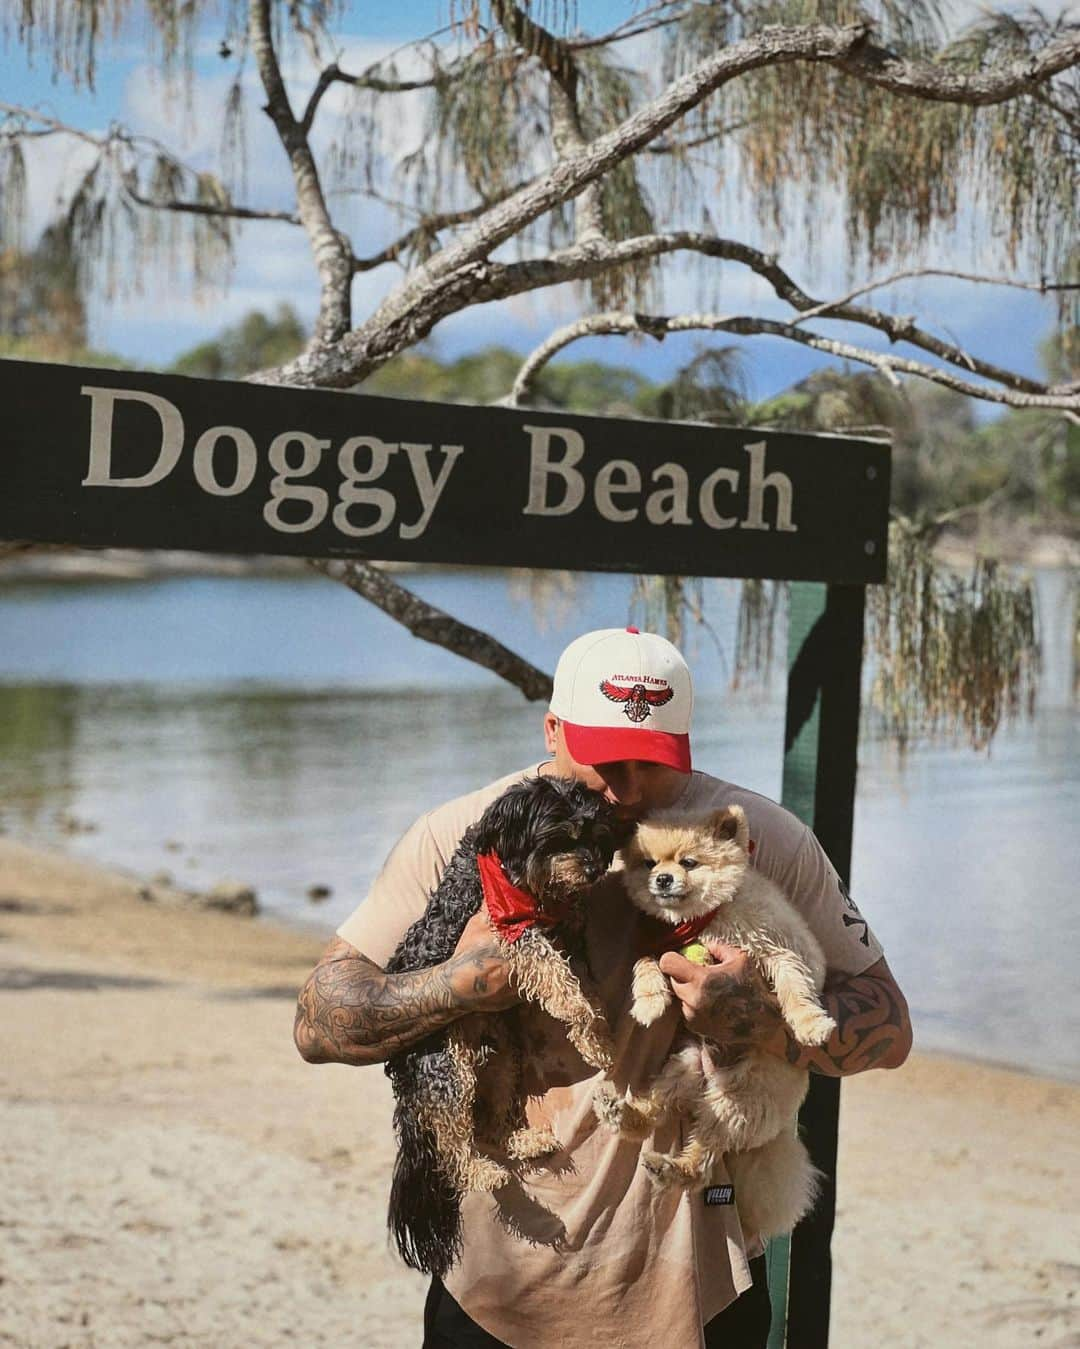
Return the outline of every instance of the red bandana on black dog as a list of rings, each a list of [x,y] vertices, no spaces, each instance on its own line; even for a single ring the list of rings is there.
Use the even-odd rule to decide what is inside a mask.
[[[570,906],[565,903],[541,910],[534,897],[511,883],[505,873],[498,855],[494,851],[476,856],[484,901],[490,920],[501,938],[508,943],[516,941],[529,928],[535,925],[553,926],[566,916]]]

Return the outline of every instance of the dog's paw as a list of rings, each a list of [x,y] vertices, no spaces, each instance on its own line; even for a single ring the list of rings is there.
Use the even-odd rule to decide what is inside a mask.
[[[492,1192],[510,1181],[510,1172],[503,1166],[489,1158],[476,1158],[469,1164],[465,1188],[469,1192]]]
[[[795,1039],[801,1044],[812,1047],[825,1046],[837,1028],[837,1023],[823,1011],[798,1018],[792,1029]]]
[[[630,1015],[640,1026],[647,1027],[655,1023],[665,1012],[669,1003],[669,998],[661,993],[657,992],[643,995],[635,999],[630,1009]]]
[[[594,1112],[599,1122],[612,1132],[618,1133],[621,1129],[622,1119],[625,1109],[625,1101],[611,1082],[604,1082],[595,1090],[592,1103]]]
[[[602,1034],[589,1033],[576,1036],[572,1034],[569,1037],[581,1056],[587,1064],[603,1072],[607,1072],[613,1066],[614,1056],[614,1048],[610,1038]]]
[[[685,1171],[674,1158],[657,1152],[647,1151],[642,1154],[642,1164],[654,1185],[661,1189],[676,1187],[684,1187],[689,1183],[690,1179]]]
[[[507,1141],[507,1153],[513,1159],[526,1161],[548,1156],[560,1150],[562,1146],[559,1140],[549,1128],[526,1128],[518,1129]]]

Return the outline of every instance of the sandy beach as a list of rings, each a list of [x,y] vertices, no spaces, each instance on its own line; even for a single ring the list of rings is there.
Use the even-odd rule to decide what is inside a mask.
[[[290,1042],[295,992],[318,955],[320,938],[219,913],[159,908],[140,900],[135,879],[0,838],[0,1000],[4,1021],[0,1283],[0,1343],[44,1349],[126,1346],[417,1346],[424,1284],[387,1250],[384,1221],[391,1157],[389,1092],[382,1071],[305,1065]],[[1080,1087],[935,1056],[915,1055],[904,1069],[849,1079],[843,1094],[832,1344],[837,1348],[1080,1345]]]

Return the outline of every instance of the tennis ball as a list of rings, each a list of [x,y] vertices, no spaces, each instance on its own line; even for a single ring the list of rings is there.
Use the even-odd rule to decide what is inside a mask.
[[[714,963],[711,955],[705,946],[699,942],[694,941],[680,949],[680,954],[687,960],[700,965],[707,965]]]

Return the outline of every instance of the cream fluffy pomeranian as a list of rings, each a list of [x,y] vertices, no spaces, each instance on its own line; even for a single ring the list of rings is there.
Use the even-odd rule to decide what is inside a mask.
[[[620,1095],[612,1083],[602,1084],[594,1101],[600,1121],[624,1134],[642,1136],[669,1114],[679,1113],[692,1121],[687,1142],[675,1156],[645,1151],[642,1161],[658,1186],[708,1184],[724,1164],[735,1188],[734,1197],[744,1233],[768,1236],[790,1231],[815,1203],[818,1175],[796,1133],[796,1115],[808,1089],[808,1072],[762,1050],[753,1050],[732,1065],[718,1064],[707,1041],[685,1030],[646,1096]],[[776,885],[751,867],[748,825],[743,810],[733,804],[701,819],[662,815],[643,822],[624,852],[623,880],[634,905],[707,946],[712,940],[744,949],[773,991],[784,1019],[798,1044],[824,1045],[836,1027],[819,1000],[825,973],[825,958],[816,937]],[[642,1026],[652,1025],[672,1002],[673,992],[654,955],[637,960],[633,973],[631,1016]]]

